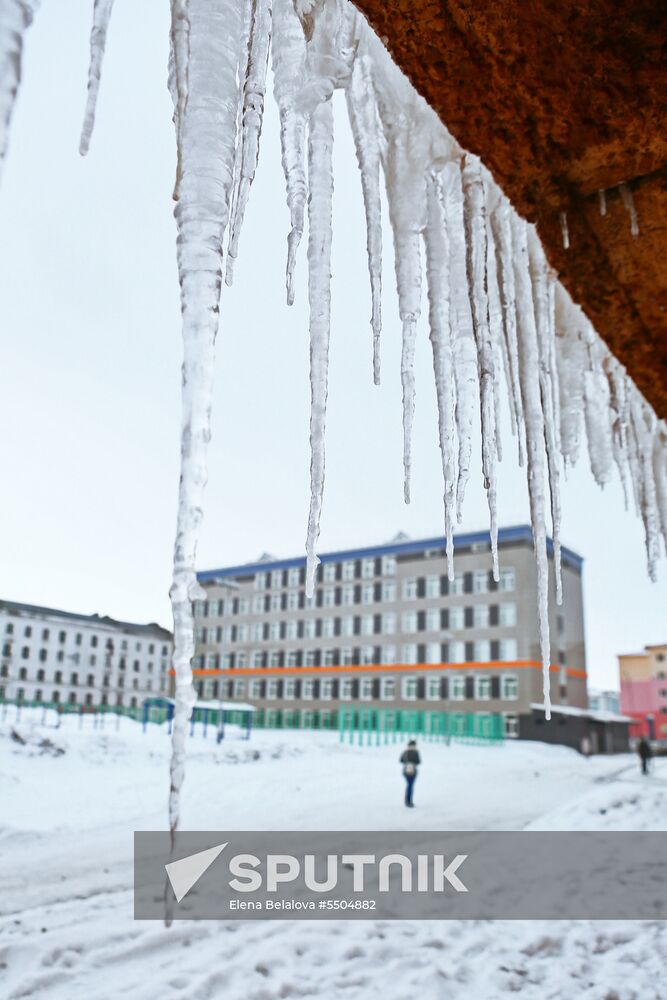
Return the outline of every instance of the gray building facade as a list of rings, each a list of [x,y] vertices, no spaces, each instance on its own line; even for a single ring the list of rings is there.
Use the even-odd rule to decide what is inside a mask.
[[[543,699],[537,612],[536,570],[531,529],[526,525],[499,531],[500,580],[492,580],[489,532],[460,535],[455,540],[455,579],[448,580],[443,539],[397,540],[386,545],[322,554],[313,599],[305,596],[305,559],[270,560],[201,572],[197,576],[208,597],[195,605],[196,635],[195,682],[200,698],[248,701],[259,709],[266,725],[288,716],[292,724],[333,726],[339,712],[351,706],[464,713],[501,720],[506,736],[519,736],[521,716],[532,716],[532,707]],[[551,657],[550,686],[552,704],[586,708],[587,702],[581,556],[563,548],[563,605],[556,606],[552,548],[549,544]]]

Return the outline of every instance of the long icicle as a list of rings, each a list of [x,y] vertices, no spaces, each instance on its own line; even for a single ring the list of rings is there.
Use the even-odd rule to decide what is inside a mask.
[[[537,335],[539,384],[544,422],[544,434],[552,517],[552,533],[557,604],[562,605],[561,545],[560,455],[557,442],[557,418],[554,399],[554,382],[552,368],[553,354],[551,346],[552,328],[550,316],[550,299],[548,265],[535,231],[531,228],[528,232],[528,248],[535,307],[535,318]]]
[[[240,234],[251,185],[255,176],[259,155],[259,146],[263,119],[267,69],[271,32],[272,0],[255,0],[248,66],[244,90],[242,126],[240,178],[237,197],[231,222],[226,272],[226,285],[232,285],[234,263],[237,257]]]
[[[292,0],[274,0],[273,20],[272,62],[274,81],[274,95],[279,108],[281,149],[291,227],[287,242],[286,286],[287,304],[293,304],[295,293],[295,272],[297,251],[303,234],[307,191],[304,155],[306,119],[302,110],[296,106],[296,96],[303,84],[306,46],[303,30],[296,14]]]
[[[466,243],[463,213],[463,195],[459,162],[451,162],[443,168],[442,196],[450,249],[450,312],[456,396],[456,423],[458,442],[458,466],[456,500],[457,510],[457,521],[461,521],[466,487],[470,476],[472,448],[472,432],[477,396],[478,373],[475,341],[473,331],[473,323],[467,286],[466,263]]]
[[[21,78],[23,47],[25,33],[31,24],[35,13],[39,6],[39,0],[4,0],[0,22],[0,178],[7,151],[12,114]]]
[[[375,384],[380,385],[381,290],[382,272],[382,235],[380,177],[380,154],[378,136],[377,112],[368,65],[368,57],[364,51],[358,53],[346,91],[347,106],[361,178],[367,233],[367,251],[371,290],[372,308],[371,323],[373,338],[373,375]]]
[[[310,321],[310,372],[311,394],[310,439],[311,454],[310,473],[310,488],[311,492],[306,545],[307,560],[306,583],[306,596],[313,597],[318,559],[316,549],[319,536],[325,474],[325,429],[328,388],[328,365],[330,330],[330,304],[333,174],[332,150],[333,144],[333,111],[331,101],[326,101],[315,109],[310,118],[308,147],[309,187],[308,213],[309,235],[308,253]]]
[[[447,566],[449,578],[453,578],[454,572],[453,560],[454,552],[453,534],[456,517],[456,460],[455,391],[450,319],[449,258],[449,245],[441,199],[440,180],[436,175],[432,175],[427,182],[427,222],[424,232],[426,252],[429,305],[430,338],[432,347],[434,376],[438,408],[438,427],[444,486],[444,512]]]
[[[551,718],[550,687],[550,647],[548,602],[549,578],[544,487],[544,420],[540,394],[538,349],[528,254],[526,223],[514,214],[512,218],[512,232],[514,251],[514,265],[517,311],[517,325],[519,369],[526,434],[527,466],[531,519],[537,567],[537,584],[538,616],[543,677],[543,693],[546,718]]]
[[[79,151],[82,156],[88,153],[95,122],[96,108],[100,85],[102,67],[105,51],[107,33],[113,6],[114,0],[95,0],[90,40],[90,56],[87,99],[80,140]]]
[[[519,373],[516,322],[516,307],[511,226],[510,221],[512,210],[507,199],[501,197],[499,203],[491,215],[491,224],[497,249],[500,274],[500,288],[503,313],[504,332],[510,382],[508,393],[512,401],[511,409],[515,415],[517,431],[518,463],[521,468],[524,464],[524,424]]]
[[[183,320],[183,338],[181,470],[171,598],[174,626],[175,713],[173,722],[169,819],[172,834],[179,824],[180,792],[183,781],[187,724],[195,698],[191,664],[194,648],[193,600],[201,593],[196,576],[196,558],[206,480],[216,335],[219,321],[219,301],[222,279],[222,240],[228,217],[233,174],[238,98],[238,45],[242,24],[240,0],[191,0],[182,13],[188,20],[187,97],[182,103],[178,92],[177,133],[181,174],[175,214],[178,229],[177,250]]]
[[[489,326],[487,284],[487,248],[484,194],[479,159],[466,153],[462,173],[464,196],[464,214],[467,238],[467,275],[472,309],[474,333],[476,341],[479,373],[483,476],[489,510],[493,574],[494,580],[499,580],[496,464],[497,456],[494,391],[495,387],[494,350]]]

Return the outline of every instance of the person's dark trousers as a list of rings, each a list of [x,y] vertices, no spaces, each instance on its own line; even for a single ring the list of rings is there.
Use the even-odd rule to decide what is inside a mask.
[[[648,774],[648,759],[646,758],[642,758],[641,762],[642,770],[642,774]]]
[[[405,798],[405,802],[406,806],[412,806],[412,799],[413,789],[414,783],[416,779],[416,774],[412,775],[405,775],[406,785]]]

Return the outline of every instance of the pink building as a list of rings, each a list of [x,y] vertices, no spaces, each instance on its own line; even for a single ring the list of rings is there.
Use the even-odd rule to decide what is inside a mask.
[[[637,720],[630,728],[630,735],[635,737],[643,735],[652,740],[667,741],[667,644],[646,646],[642,653],[619,655],[619,662],[621,701],[620,707],[622,713]]]

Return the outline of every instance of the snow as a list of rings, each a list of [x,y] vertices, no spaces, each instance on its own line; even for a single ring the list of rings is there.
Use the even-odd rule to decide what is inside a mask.
[[[17,724],[11,711],[0,725],[0,794],[2,798],[0,927],[4,996],[62,1000],[174,997],[267,1000],[297,996],[442,1000],[494,999],[516,993],[526,1000],[575,996],[590,1000],[659,1000],[667,933],[664,922],[497,922],[182,922],[166,929],[159,923],[135,923],[132,918],[132,831],[164,827],[162,776],[170,754],[165,728],[151,725],[146,733],[129,719],[107,720],[103,731],[69,716],[58,729],[40,724],[41,712],[25,712]],[[610,829],[667,830],[667,759],[654,759],[652,775],[642,779],[636,759],[628,755],[586,758],[566,748],[516,742],[490,747],[422,743],[424,763],[417,781],[414,811],[403,808],[398,744],[371,748],[340,744],[336,733],[256,731],[249,742],[234,737],[233,726],[218,746],[211,727],[206,741],[200,734],[188,739],[189,775],[182,799],[182,826],[191,829]],[[28,742],[21,745],[10,738],[13,728]]]
[[[452,575],[452,482],[456,479],[456,518],[460,522],[471,462],[475,410],[480,410],[483,485],[487,488],[492,538],[496,531],[496,466],[501,450],[497,434],[500,370],[504,368],[520,463],[525,455],[538,576],[538,611],[546,700],[549,662],[547,521],[550,517],[558,570],[561,512],[559,496],[560,466],[577,460],[585,427],[591,471],[601,487],[610,481],[615,466],[630,485],[644,526],[649,574],[655,579],[662,538],[667,545],[667,430],[548,267],[536,230],[520,219],[480,160],[463,150],[395,64],[350,0],[274,0],[229,0],[173,0],[168,82],[173,99],[178,164],[174,191],[184,341],[181,467],[172,590],[177,696],[170,815],[175,827],[184,765],[183,733],[192,702],[191,659],[194,647],[191,601],[197,596],[195,569],[206,482],[215,340],[218,331],[224,236],[229,240],[226,277],[231,282],[242,220],[258,159],[269,45],[273,50],[274,90],[280,112],[282,155],[290,217],[286,275],[288,303],[294,299],[294,271],[308,203],[311,382],[311,493],[306,543],[308,594],[313,592],[324,487],[327,374],[330,311],[331,179],[331,97],[335,89],[346,90],[364,197],[372,300],[373,378],[379,381],[380,289],[380,167],[383,173],[394,242],[398,307],[403,326],[402,353],[404,499],[409,503],[416,387],[414,360],[423,278],[427,281],[439,414],[449,571]],[[20,75],[23,40],[38,0],[5,0],[0,35],[0,162],[6,152],[8,128]],[[95,0],[87,109],[82,138],[83,152],[90,137],[111,0]],[[634,237],[640,234],[631,189],[619,186]],[[567,215],[560,212],[564,246],[570,246]],[[306,177],[304,149],[307,135],[309,169]]]

